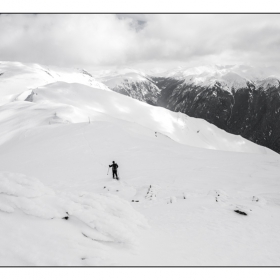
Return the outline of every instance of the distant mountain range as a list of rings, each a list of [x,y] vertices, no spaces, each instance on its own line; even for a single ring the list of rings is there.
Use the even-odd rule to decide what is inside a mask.
[[[178,68],[151,76],[129,69],[123,73],[108,77],[102,77],[102,81],[111,89],[120,93],[156,106],[160,106],[176,112],[182,112],[192,117],[201,118],[232,134],[240,135],[256,143],[267,147],[279,153],[280,153],[280,82],[278,78],[272,75],[273,72],[265,68],[255,68],[243,65],[229,65],[225,66],[215,65],[190,68]]]
[[[164,72],[157,71],[157,74],[149,75],[141,71],[129,68],[122,68],[115,70],[104,70],[93,74],[83,69],[64,69],[55,67],[50,68],[36,64],[25,64],[18,62],[0,62],[0,105],[13,101],[33,101],[36,88],[57,82],[76,83],[107,91],[114,91],[152,105],[166,108],[172,111],[184,113],[191,117],[200,118],[232,134],[239,135],[255,143],[269,148],[280,154],[280,80],[271,74],[274,72],[266,68],[257,68],[241,65],[220,65],[185,68],[180,67]]]

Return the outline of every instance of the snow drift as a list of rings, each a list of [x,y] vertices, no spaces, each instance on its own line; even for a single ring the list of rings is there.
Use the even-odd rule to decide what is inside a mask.
[[[0,173],[0,207],[1,227],[0,232],[1,238],[0,242],[2,250],[0,251],[6,253],[5,248],[10,245],[9,254],[13,255],[12,260],[3,255],[0,257],[1,261],[1,265],[26,265],[29,261],[33,264],[46,265],[74,265],[83,263],[82,258],[87,250],[83,249],[85,242],[92,252],[88,253],[87,264],[96,265],[95,257],[98,251],[102,249],[100,242],[133,245],[137,243],[137,239],[134,234],[139,230],[138,227],[147,227],[147,223],[142,215],[136,212],[128,202],[112,194],[97,194],[85,192],[57,192],[45,186],[37,179],[20,174],[5,172]],[[68,230],[71,230],[71,240],[75,240],[77,249],[73,251],[73,244],[64,252],[65,256],[60,260],[52,259],[53,250],[56,251],[55,244],[61,243],[60,238],[69,239]],[[24,263],[15,261],[24,250]],[[34,257],[29,253],[36,250],[37,261],[33,262]],[[36,228],[32,229],[27,227],[22,226],[33,224]],[[10,235],[11,231],[13,236],[13,246],[10,242]],[[40,225],[44,229],[43,233],[36,225]],[[79,255],[80,259],[73,260],[73,254],[77,259]],[[61,231],[60,235],[56,235],[57,230]],[[47,241],[48,247],[43,243]],[[23,244],[28,244],[28,249]],[[16,227],[20,230],[15,231]],[[75,251],[79,250],[78,255]],[[103,249],[106,250],[106,245]]]

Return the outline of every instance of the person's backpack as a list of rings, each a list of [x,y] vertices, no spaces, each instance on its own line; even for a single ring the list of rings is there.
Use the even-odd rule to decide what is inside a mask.
[[[115,172],[117,170],[118,166],[116,163],[114,164],[113,164],[112,168]]]

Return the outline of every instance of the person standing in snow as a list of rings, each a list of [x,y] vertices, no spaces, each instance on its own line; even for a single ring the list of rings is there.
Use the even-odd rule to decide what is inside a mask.
[[[108,166],[111,167],[112,167],[112,174],[114,179],[116,175],[116,177],[117,181],[119,178],[118,177],[117,170],[118,166],[116,162],[115,164],[114,160],[111,165]]]

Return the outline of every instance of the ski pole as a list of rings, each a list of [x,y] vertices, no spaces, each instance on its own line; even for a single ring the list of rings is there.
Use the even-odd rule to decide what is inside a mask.
[[[110,166],[109,168],[108,166],[108,170],[107,174],[108,176],[109,170]]]

